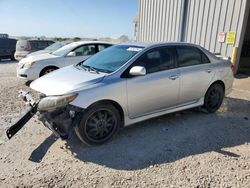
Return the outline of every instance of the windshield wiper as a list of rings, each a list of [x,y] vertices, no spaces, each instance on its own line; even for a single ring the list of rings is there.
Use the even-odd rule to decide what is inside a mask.
[[[98,70],[93,67],[86,65],[81,65],[82,67],[87,69],[88,71],[92,71],[98,74],[100,74]]]

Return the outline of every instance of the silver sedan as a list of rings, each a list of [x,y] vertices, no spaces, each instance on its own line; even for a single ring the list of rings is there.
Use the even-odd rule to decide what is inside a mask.
[[[120,44],[106,49],[90,58],[84,62],[71,66],[66,67],[44,76],[31,83],[30,87],[40,93],[41,98],[37,101],[32,100],[28,93],[22,92],[23,98],[29,101],[31,109],[26,113],[25,118],[23,117],[6,132],[10,139],[37,111],[41,121],[59,137],[66,139],[71,132],[75,130],[80,140],[90,145],[94,145],[101,144],[109,140],[121,127],[126,126],[151,118],[165,114],[196,107],[200,107],[205,111],[209,113],[213,113],[218,110],[222,103],[224,97],[232,90],[233,76],[232,66],[230,61],[217,57],[202,47],[193,44],[183,43],[167,43],[147,44],[134,43],[130,44]]]

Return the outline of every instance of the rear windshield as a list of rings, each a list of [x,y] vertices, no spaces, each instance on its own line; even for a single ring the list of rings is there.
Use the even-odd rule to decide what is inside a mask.
[[[55,43],[54,43],[51,45],[45,48],[47,50],[55,51],[56,50],[60,48],[65,45],[65,44],[61,42],[57,42]]]
[[[71,43],[69,44],[68,44],[60,48],[52,53],[53,55],[62,57],[63,56],[64,56],[69,53],[69,52],[75,48],[80,44],[76,43]]]

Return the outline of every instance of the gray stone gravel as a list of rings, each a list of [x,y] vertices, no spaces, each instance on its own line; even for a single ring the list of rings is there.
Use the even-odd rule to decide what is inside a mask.
[[[205,114],[196,110],[190,110],[168,115],[142,122],[124,129],[110,142],[102,146],[90,147],[84,146],[74,136],[66,142],[56,138],[34,117],[13,139],[8,140],[5,135],[6,128],[18,117],[25,108],[24,104],[18,99],[17,94],[20,89],[28,89],[24,82],[17,79],[15,73],[16,63],[6,61],[0,63],[0,173],[0,187],[109,187],[200,187],[250,187],[250,85],[246,86],[242,90],[240,84],[245,80],[236,80],[236,86],[232,93],[224,101],[222,108],[216,114]]]

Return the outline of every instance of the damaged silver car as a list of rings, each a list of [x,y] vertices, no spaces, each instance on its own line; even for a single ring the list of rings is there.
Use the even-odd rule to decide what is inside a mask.
[[[106,49],[83,62],[57,70],[36,80],[31,83],[30,87],[39,93],[40,97],[39,101],[34,101],[30,95],[23,91],[20,94],[25,101],[29,103],[30,108],[14,125],[7,130],[7,136],[10,138],[17,133],[34,114],[37,114],[44,125],[50,129],[54,134],[63,139],[67,139],[74,130],[80,140],[89,145],[96,145],[101,144],[109,140],[122,127],[126,126],[151,118],[178,111],[196,107],[200,107],[207,112],[212,113],[218,110],[222,103],[224,96],[228,94],[232,89],[233,77],[233,67],[229,61],[217,57],[208,51],[201,47],[193,44],[183,43],[167,43],[147,44],[133,43],[131,44],[120,44]]]

